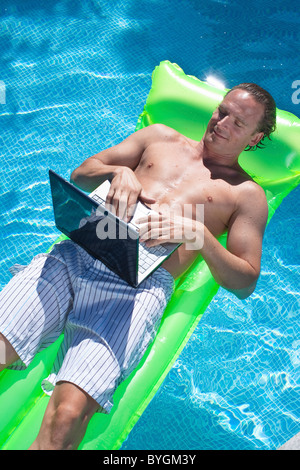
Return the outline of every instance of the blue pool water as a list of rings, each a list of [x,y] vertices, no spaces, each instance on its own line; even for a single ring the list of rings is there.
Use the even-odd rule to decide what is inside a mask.
[[[1,142],[0,183],[0,288],[9,280],[8,267],[17,262],[24,264],[35,254],[46,250],[58,235],[53,221],[47,172],[49,167],[68,178],[72,170],[85,158],[119,141],[133,131],[151,85],[151,73],[159,62],[166,59],[179,64],[185,72],[203,79],[212,74],[230,87],[241,81],[255,81],[274,94],[278,107],[300,116],[300,107],[293,86],[300,76],[296,65],[300,42],[300,17],[298,2],[217,0],[87,0],[83,1],[69,0],[0,0],[0,138]],[[210,305],[187,345],[154,398],[124,444],[122,449],[275,449],[300,430],[300,367],[299,268],[298,188],[285,199],[267,228],[264,244],[261,276],[255,293],[243,303],[221,288]]]

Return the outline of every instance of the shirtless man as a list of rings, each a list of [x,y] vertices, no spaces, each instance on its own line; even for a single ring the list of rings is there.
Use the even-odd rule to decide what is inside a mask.
[[[253,292],[260,272],[262,242],[268,211],[264,191],[243,171],[238,162],[239,155],[247,146],[254,147],[275,129],[276,111],[274,100],[266,92],[255,85],[240,85],[229,92],[213,114],[201,142],[194,141],[163,125],[156,124],[138,131],[119,144],[85,160],[71,175],[71,180],[85,191],[92,191],[108,177],[112,182],[106,203],[121,217],[129,221],[137,200],[141,200],[159,212],[155,218],[140,220],[140,232],[142,240],[150,246],[168,241],[183,243],[164,264],[159,276],[179,277],[200,253],[204,257],[217,283],[244,299]],[[101,408],[109,413],[102,401],[67,375],[58,378],[46,411],[39,434],[31,449],[75,449],[82,439],[87,425],[92,415]],[[0,341],[4,342],[7,353],[6,366],[17,360],[20,347],[15,347],[7,340],[14,337],[12,333],[7,337],[5,328],[1,324],[1,297],[0,300]],[[188,203],[194,210],[197,204],[204,204],[204,223],[194,217],[190,218],[182,216],[182,206]],[[204,235],[204,242],[198,250],[189,250],[187,244],[192,233],[196,242],[199,234]],[[222,246],[215,237],[228,231],[227,250]],[[158,286],[159,295],[169,289],[170,279],[165,277],[165,286]],[[75,249],[70,241],[64,245],[65,251]],[[169,206],[171,211],[164,212],[159,208]],[[125,306],[118,317],[123,320]],[[158,283],[154,276],[148,282]],[[43,273],[47,263],[43,262]],[[98,283],[95,292],[100,290]],[[79,368],[79,361],[74,365]]]
[[[158,211],[161,205],[182,209],[185,204],[204,204],[204,228],[200,221],[193,221],[193,227],[181,231],[185,233],[200,233],[204,230],[204,247],[198,252],[187,250],[184,244],[162,265],[176,278],[184,272],[200,251],[217,282],[223,287],[234,292],[238,297],[245,298],[253,292],[260,270],[262,240],[268,213],[266,198],[263,190],[243,171],[238,162],[239,155],[248,145],[252,147],[258,144],[264,136],[264,132],[256,128],[264,116],[264,105],[259,102],[244,89],[235,89],[229,93],[213,114],[203,138],[200,142],[187,138],[172,129],[160,124],[153,125],[136,132],[121,143],[88,159],[72,173],[71,178],[75,184],[87,191],[91,191],[108,177],[113,179],[107,202],[114,207],[117,214],[128,220],[138,198]],[[175,223],[190,226],[191,220],[182,220],[178,217],[172,220],[162,216],[156,221],[151,218],[151,228],[144,224],[140,231],[141,236],[150,246],[168,241],[188,241],[172,237],[172,233],[177,233]],[[228,231],[227,250],[222,247],[215,238],[224,232]]]

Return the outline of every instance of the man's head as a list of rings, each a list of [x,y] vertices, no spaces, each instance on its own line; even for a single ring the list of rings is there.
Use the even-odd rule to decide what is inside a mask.
[[[258,85],[254,83],[243,83],[234,87],[228,91],[225,97],[235,90],[238,89],[247,91],[256,101],[264,106],[264,113],[257,127],[258,132],[263,132],[263,136],[261,140],[254,146],[246,148],[246,150],[255,150],[256,148],[260,148],[264,146],[263,140],[267,137],[270,141],[270,134],[275,131],[276,127],[276,105],[275,101],[269,92],[264,89]]]
[[[274,101],[270,94],[257,85],[249,83],[243,83],[231,89],[225,96],[223,100],[213,114],[204,136],[204,142],[210,152],[221,155],[232,157],[236,157],[244,150],[256,149],[261,146],[264,138],[269,136],[275,130],[276,122],[276,106]]]

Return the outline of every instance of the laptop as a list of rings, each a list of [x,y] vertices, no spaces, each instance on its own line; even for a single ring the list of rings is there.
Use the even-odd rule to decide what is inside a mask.
[[[105,207],[105,200],[111,183],[107,180],[89,195],[78,188],[50,169],[49,174],[55,222],[57,228],[68,237],[79,245],[95,258],[100,260],[110,269],[131,286],[136,287],[156,269],[177,249],[180,244],[174,243],[167,243],[149,248],[139,242],[139,229],[135,222],[138,218],[151,214],[152,210],[142,203],[138,202],[133,218],[127,223],[116,216]]]

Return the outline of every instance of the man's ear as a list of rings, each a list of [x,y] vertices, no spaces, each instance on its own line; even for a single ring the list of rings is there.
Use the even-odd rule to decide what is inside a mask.
[[[262,132],[258,132],[260,133],[255,133],[250,141],[248,145],[252,147],[253,146],[257,145],[264,136],[264,133]]]

